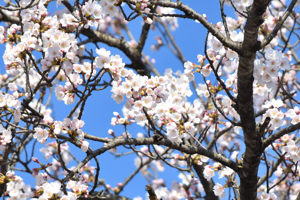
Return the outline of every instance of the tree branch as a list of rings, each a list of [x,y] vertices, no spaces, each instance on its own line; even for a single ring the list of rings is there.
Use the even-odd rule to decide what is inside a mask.
[[[264,22],[263,15],[271,0],[254,0],[253,4],[247,9],[248,18],[245,27],[244,36],[244,40],[242,44],[242,51],[239,55],[238,78],[238,92],[237,101],[238,99],[237,110],[241,118],[243,133],[244,131],[244,140],[246,147],[245,154],[244,152],[243,167],[241,173],[239,173],[241,183],[240,186],[240,194],[241,200],[254,200],[257,196],[257,183],[258,179],[257,175],[260,162],[260,156],[263,151],[261,139],[256,132],[255,114],[253,103],[253,83],[254,79],[253,75],[254,67],[254,61],[256,57],[258,31],[260,25]]]
[[[276,140],[283,136],[284,135],[300,129],[300,123],[297,123],[297,124],[289,126],[289,127],[282,129],[274,134],[270,136],[262,142],[263,148],[265,148],[269,146],[271,144]]]
[[[183,5],[182,2],[178,2],[160,1],[152,1],[147,3],[148,8],[153,6],[153,5],[157,6],[168,7],[174,8],[184,12],[188,19],[189,18],[195,20],[197,20],[207,29],[225,46],[230,48],[238,53],[241,53],[241,44],[237,42],[232,41],[230,38],[226,38],[219,30],[218,28],[217,28],[208,21],[202,15],[198,13],[194,10],[186,5]],[[138,2],[135,0],[124,0],[124,2],[127,2],[132,4],[136,4]]]
[[[102,154],[110,149],[114,148],[121,145],[147,145],[154,144],[161,145],[174,149],[178,150],[184,153],[191,154],[198,154],[203,155],[212,159],[224,165],[229,167],[235,171],[239,171],[239,169],[234,161],[231,160],[221,155],[198,146],[189,146],[174,142],[168,139],[162,139],[158,141],[153,137],[151,138],[140,138],[136,139],[132,138],[120,139],[115,139],[105,145],[105,146],[90,153],[88,153],[88,156],[77,165],[72,171],[72,172],[65,177],[62,182],[66,182],[67,181],[81,168],[86,164],[94,157]]]

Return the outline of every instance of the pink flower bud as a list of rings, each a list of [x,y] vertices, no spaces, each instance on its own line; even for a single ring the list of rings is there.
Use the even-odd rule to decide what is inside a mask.
[[[121,117],[119,113],[117,112],[113,112],[113,116],[114,114],[115,116],[120,118]]]
[[[38,163],[39,163],[39,159],[36,157],[32,157],[32,161]]]
[[[109,135],[113,136],[114,134],[113,130],[111,129],[109,129],[108,132]]]

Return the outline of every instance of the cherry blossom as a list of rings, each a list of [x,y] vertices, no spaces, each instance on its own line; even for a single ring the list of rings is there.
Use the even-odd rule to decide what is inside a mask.
[[[10,171],[0,176],[1,180],[6,184],[6,194],[11,199],[26,199],[36,197],[40,199],[75,199],[89,196],[88,182],[93,182],[95,168],[86,163],[83,167],[68,167],[72,160],[67,141],[87,154],[107,151],[118,156],[119,145],[132,148],[136,153],[135,166],[140,169],[142,175],[151,179],[158,198],[172,199],[196,198],[197,194],[202,195],[203,189],[198,179],[191,177],[192,165],[204,168],[201,172],[207,181],[214,180],[215,184],[211,189],[218,198],[226,197],[227,190],[236,190],[237,179],[243,179],[236,172],[245,168],[242,140],[249,138],[245,130],[242,112],[245,107],[241,101],[241,85],[243,49],[247,39],[247,24],[251,17],[249,12],[253,1],[225,1],[224,4],[233,5],[237,17],[224,17],[222,22],[210,23],[208,15],[185,11],[189,8],[171,1],[154,2],[146,0],[130,1],[106,0],[96,1],[90,0],[75,6],[68,6],[69,2],[57,0],[56,4],[67,8],[50,14],[47,6],[53,2],[42,0],[34,3],[28,0],[20,0],[16,6],[1,11],[2,20],[19,20],[0,26],[0,43],[5,45],[3,59],[6,73],[0,76],[0,85],[6,89],[0,92],[0,104],[3,120],[0,125],[0,149],[4,155],[10,145],[19,150],[17,143],[32,137],[45,146],[39,151],[50,163],[43,163],[42,159],[32,158],[36,167],[30,171],[36,180],[36,191],[33,193],[20,177]],[[251,73],[251,99],[254,98],[253,109],[249,115],[255,114],[255,118],[251,123],[256,126],[256,141],[263,145],[262,160],[270,170],[269,159],[275,164],[274,154],[284,160],[268,179],[267,187],[262,177],[258,182],[257,199],[296,198],[298,190],[300,150],[296,134],[290,130],[296,130],[300,121],[300,112],[297,106],[298,84],[297,67],[299,63],[292,45],[284,41],[294,41],[294,36],[290,37],[298,27],[297,21],[299,14],[294,11],[283,21],[289,1],[272,1],[264,13],[255,38],[259,43],[252,51],[257,53],[251,56],[255,65],[246,73]],[[144,54],[142,41],[135,41],[126,24],[136,18],[143,23],[143,32],[153,31],[162,25],[166,32],[163,36],[169,38],[174,48],[170,48],[182,62],[184,72],[168,69],[161,75],[153,69],[149,70],[155,62],[154,58]],[[125,104],[122,113],[112,112],[111,125],[125,129],[121,131],[109,129],[107,137],[94,136],[84,132],[83,126],[90,123],[82,120],[87,99],[94,93],[110,87],[111,97],[117,104]],[[202,24],[209,30],[205,43],[204,56],[196,52],[194,59],[186,61],[178,49],[168,31],[178,29],[178,19],[183,13],[194,13],[186,16]],[[171,188],[167,188],[163,180],[155,180],[149,175],[151,170],[166,171],[166,164],[181,170],[179,176],[181,182],[173,182]],[[57,101],[62,101],[71,110],[69,115],[57,120],[50,103],[53,87]],[[166,39],[159,35],[153,45],[157,51],[166,46]],[[141,126],[147,131],[138,134],[128,130],[133,123]],[[124,54],[115,54],[108,49],[103,48],[101,42],[120,49]],[[114,188],[106,186],[106,192],[110,190],[118,194],[126,184],[120,183]],[[89,140],[94,140],[102,143],[101,147],[94,151]],[[88,42],[94,43],[98,47],[94,52],[89,49]],[[280,33],[276,34],[274,28],[282,25]],[[128,15],[124,5],[128,5],[132,13]],[[226,179],[226,184],[219,182],[220,178]],[[58,180],[52,180],[52,171]],[[188,153],[197,147],[198,152]],[[150,144],[149,139],[153,139],[155,144]],[[59,181],[62,175],[65,181]],[[80,36],[87,35],[87,40]],[[176,148],[171,150],[169,144]],[[135,146],[139,142],[142,147]],[[124,56],[128,57],[132,64]]]

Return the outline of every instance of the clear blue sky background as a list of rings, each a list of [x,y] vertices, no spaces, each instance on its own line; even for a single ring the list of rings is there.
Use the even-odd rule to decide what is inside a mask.
[[[105,90],[97,92],[92,95],[87,102],[82,120],[86,121],[83,130],[89,134],[104,137],[108,137],[107,129],[113,129],[118,137],[124,130],[122,126],[111,127],[110,123],[114,111],[121,112],[123,104],[118,105],[112,100],[111,96],[110,87]],[[201,24],[189,19],[178,19],[179,28],[172,32],[173,35],[178,45],[181,49],[186,59],[192,62],[197,62],[197,55],[204,53],[204,43],[206,35],[206,31]],[[123,182],[136,168],[134,164],[135,154],[130,155],[120,158],[116,158],[108,152],[98,157],[101,168],[99,179],[105,179],[106,183],[114,187],[120,182]],[[145,54],[156,60],[155,65],[162,75],[166,68],[172,68],[174,72],[179,69],[183,71],[183,65],[172,53],[166,46],[162,47],[159,52],[151,51],[150,46],[155,42],[154,37],[160,34],[158,31],[151,31],[148,37],[144,50]],[[206,14],[208,21],[214,24],[220,21],[219,1],[186,0],[182,2],[188,5],[201,14]],[[148,183],[139,173],[125,188],[121,195],[131,198],[138,196],[145,198],[145,187]],[[67,106],[62,101],[58,102],[54,97],[52,102],[53,116],[57,120],[62,120],[68,115],[74,104]],[[165,171],[157,175],[164,180],[169,188],[173,180],[178,180],[178,170],[169,168],[167,165]],[[128,24],[136,40],[140,36],[142,19],[138,18]],[[110,50],[112,55],[119,54],[123,57],[124,62],[128,64],[128,61],[119,50],[107,46],[99,43],[99,47],[104,47]],[[85,154],[80,150],[71,145],[71,151],[80,161],[83,160]],[[137,126],[130,126],[129,131],[135,138],[137,133],[144,131]],[[22,175],[26,183],[34,185],[35,180],[29,175]],[[226,7],[227,16],[235,17],[232,10]],[[41,153],[37,151],[41,145],[37,145],[34,156],[41,158]],[[55,2],[50,3],[50,12],[52,13],[56,9]],[[91,143],[91,147],[94,149],[100,148],[103,144]],[[5,48],[3,44],[0,47],[0,54],[3,54]],[[0,73],[4,73],[4,65],[2,61]],[[125,152],[124,148],[118,148],[118,153]],[[43,163],[51,162],[51,160],[47,161],[45,159],[41,159]],[[198,83],[202,82],[202,78],[196,82]],[[38,167],[38,165],[31,165],[31,167]],[[95,48],[92,45],[87,48]],[[16,173],[21,175],[21,173],[17,172]]]

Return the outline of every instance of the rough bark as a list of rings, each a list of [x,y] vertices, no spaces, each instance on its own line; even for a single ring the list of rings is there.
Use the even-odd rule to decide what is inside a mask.
[[[255,55],[259,43],[257,40],[259,27],[264,21],[262,16],[270,2],[269,0],[255,0],[252,5],[247,11],[248,17],[245,27],[244,40],[242,46],[242,52],[239,57],[238,78],[238,112],[240,116],[242,124],[242,128],[244,133],[244,140],[246,147],[244,155],[243,166],[242,170],[239,172],[240,180],[240,200],[255,200],[257,195],[257,185],[258,179],[257,175],[260,162],[260,157],[263,149],[262,146],[262,142],[260,137],[256,131],[256,127],[253,103],[253,84],[254,78],[253,76]]]

